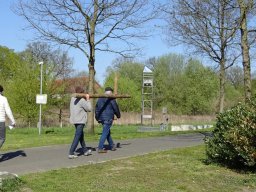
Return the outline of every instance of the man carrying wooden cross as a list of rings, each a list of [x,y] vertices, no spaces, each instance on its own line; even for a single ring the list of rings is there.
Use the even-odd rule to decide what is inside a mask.
[[[98,153],[106,153],[107,151],[108,150],[104,149],[104,144],[106,140],[107,140],[109,144],[110,150],[115,151],[116,149],[116,145],[115,145],[111,136],[111,132],[110,129],[113,123],[114,117],[115,116],[118,118],[122,117],[121,116],[119,108],[115,98],[99,98],[96,104],[95,111],[95,117],[98,122],[102,124],[103,127],[102,134],[99,141],[98,149]],[[105,90],[105,95],[111,96],[113,93],[113,89],[110,87],[106,87]]]

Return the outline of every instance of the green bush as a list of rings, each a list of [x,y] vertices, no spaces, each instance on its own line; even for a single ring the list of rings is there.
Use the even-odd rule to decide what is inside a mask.
[[[234,107],[222,113],[218,114],[217,119],[216,126],[213,132],[213,137],[206,139],[206,152],[208,161],[212,162],[216,162],[230,167],[237,168],[251,168],[256,167],[256,100],[252,99],[251,101],[246,104],[240,103]]]

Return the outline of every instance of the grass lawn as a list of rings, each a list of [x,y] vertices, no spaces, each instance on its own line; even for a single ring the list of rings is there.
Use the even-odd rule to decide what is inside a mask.
[[[197,192],[205,191],[210,192],[256,192],[256,173],[243,173],[232,170],[213,164],[208,165],[203,162],[206,159],[204,145],[200,146],[169,150],[167,151],[123,159],[110,161],[103,163],[87,165],[74,168],[68,168],[41,173],[28,174],[23,176],[16,180],[5,180],[0,191],[13,192],[17,191],[26,192],[84,192],[118,192],[122,191],[133,192]],[[65,128],[44,128],[40,137],[37,129],[16,129],[7,131],[7,138],[6,142],[1,150],[8,150],[47,145],[60,144],[70,144],[73,138],[74,130],[73,126]],[[112,129],[113,138],[119,140],[123,139],[170,135],[175,134],[181,134],[181,132],[173,132],[169,131],[159,132],[137,132],[138,126],[114,126]],[[86,141],[98,141],[101,131],[101,127],[97,127],[95,136],[86,134]],[[211,131],[209,130],[197,130],[200,131]]]
[[[115,160],[98,164],[94,164],[72,168],[68,168],[41,173],[29,174],[21,177],[20,183],[16,186],[16,190],[24,191],[45,192],[118,192],[122,191],[133,192],[217,192],[256,192],[256,173],[241,173],[212,164],[207,166],[204,162],[205,158],[205,150],[203,145],[201,146],[177,149],[119,160]],[[13,187],[10,191],[16,191]]]

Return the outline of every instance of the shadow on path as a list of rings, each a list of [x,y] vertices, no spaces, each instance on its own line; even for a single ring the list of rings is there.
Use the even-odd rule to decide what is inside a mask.
[[[25,152],[23,150],[19,150],[14,152],[9,152],[1,155],[0,158],[0,162],[6,161],[20,156],[26,157],[27,156]]]
[[[203,138],[204,141],[208,139],[208,138],[212,138],[214,136],[212,132],[198,132],[203,135],[204,135],[204,140]]]
[[[122,148],[122,146],[127,145],[131,145],[131,143],[119,143],[119,141],[116,145],[116,148]],[[79,156],[83,154],[83,152],[82,148],[79,148],[74,152],[78,153]],[[87,146],[87,149],[89,149],[93,151],[97,151],[97,147],[91,147]],[[104,147],[106,150],[110,150],[110,146],[109,145],[105,145],[104,143]]]

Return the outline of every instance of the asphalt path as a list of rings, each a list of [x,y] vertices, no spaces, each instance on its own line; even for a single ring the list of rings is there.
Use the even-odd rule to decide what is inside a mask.
[[[81,155],[75,159],[68,159],[68,152],[70,145],[56,145],[40,147],[29,148],[17,150],[9,151],[2,153],[2,157],[0,161],[0,172],[6,172],[21,175],[38,172],[42,172],[64,168],[78,167],[77,166],[90,164],[99,163],[111,160],[124,158],[146,154],[154,152],[162,151],[176,148],[180,148],[200,145],[204,142],[203,140],[205,136],[199,133],[193,134],[182,134],[174,136],[169,136],[149,138],[145,138],[115,141],[116,143],[120,141],[120,147],[115,151],[109,151],[106,153],[101,154],[97,153],[97,142],[87,143],[88,148],[92,148],[92,155],[86,156]],[[79,148],[78,151],[79,154]]]

